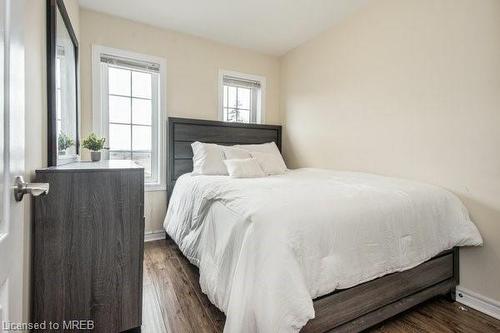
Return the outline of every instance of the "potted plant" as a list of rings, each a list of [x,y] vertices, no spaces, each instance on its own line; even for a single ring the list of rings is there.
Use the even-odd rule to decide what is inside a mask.
[[[91,159],[94,163],[101,160],[101,150],[104,149],[105,138],[103,137],[98,137],[95,133],[91,133],[88,137],[84,139],[82,144],[83,148],[85,148],[91,151]]]
[[[74,145],[74,140],[69,137],[68,135],[61,131],[58,137],[58,154],[61,155],[65,155],[66,153],[66,149]]]

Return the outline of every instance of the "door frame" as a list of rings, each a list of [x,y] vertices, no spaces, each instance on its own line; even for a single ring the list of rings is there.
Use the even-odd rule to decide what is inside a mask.
[[[26,271],[24,249],[25,204],[14,200],[13,186],[15,175],[25,176],[25,84],[26,80],[25,71],[24,44],[25,12],[26,0],[0,0],[0,5],[2,9],[1,27],[3,51],[3,61],[1,65],[3,69],[3,84],[2,88],[3,94],[1,121],[2,139],[2,182],[2,219],[0,223],[0,252],[8,255],[0,256],[0,311],[0,321],[6,320],[14,325],[22,323],[26,319],[25,302]],[[4,330],[3,323],[0,323],[0,330]]]

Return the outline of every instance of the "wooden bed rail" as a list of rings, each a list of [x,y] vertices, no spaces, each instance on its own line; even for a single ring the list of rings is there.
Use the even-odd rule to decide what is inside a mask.
[[[390,274],[348,289],[339,290],[314,300],[314,306],[316,318],[308,322],[301,332],[358,332],[377,324],[431,298],[440,295],[446,295],[455,300],[455,288],[459,281],[459,256],[458,247],[444,252],[421,264],[409,270]]]

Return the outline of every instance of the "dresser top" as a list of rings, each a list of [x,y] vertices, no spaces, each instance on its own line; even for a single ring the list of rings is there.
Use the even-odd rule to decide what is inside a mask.
[[[103,160],[98,162],[84,161],[70,163],[36,170],[36,173],[53,172],[87,171],[92,172],[90,171],[119,170],[127,170],[136,169],[141,170],[144,168],[131,160]]]

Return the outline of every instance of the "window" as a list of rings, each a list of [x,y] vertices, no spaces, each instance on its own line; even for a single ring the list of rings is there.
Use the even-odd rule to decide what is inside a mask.
[[[94,58],[97,69],[98,77],[94,77],[94,90],[97,100],[94,101],[95,108],[94,123],[100,134],[106,138],[108,148],[107,157],[111,160],[132,160],[145,168],[145,185],[161,185],[161,171],[160,154],[162,145],[160,124],[161,124],[161,108],[160,93],[162,65],[160,60],[140,55],[134,55],[124,51],[95,47]]]
[[[261,123],[263,118],[263,100],[265,85],[265,78],[257,76],[233,72],[222,71],[220,75],[220,119],[229,122],[256,123]]]
[[[145,178],[150,182],[157,182],[155,166],[157,164],[152,155],[154,137],[153,114],[154,105],[158,97],[153,88],[157,85],[158,77],[154,72],[142,71],[130,68],[113,65],[107,65],[108,87],[107,95],[108,103],[108,131],[109,159],[130,159],[145,167]]]

